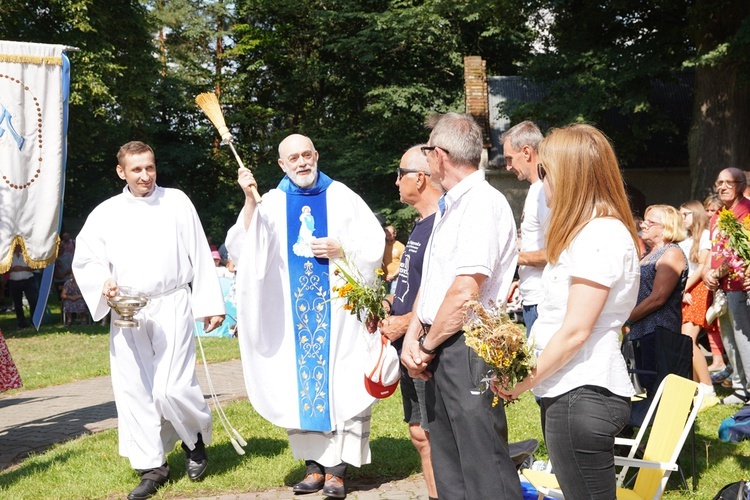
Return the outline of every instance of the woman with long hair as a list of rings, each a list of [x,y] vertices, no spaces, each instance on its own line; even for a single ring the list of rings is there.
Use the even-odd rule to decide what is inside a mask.
[[[625,425],[630,413],[630,399],[634,392],[619,345],[619,331],[636,302],[639,271],[638,237],[615,154],[608,140],[601,131],[589,125],[573,124],[550,132],[538,147],[541,163],[538,167],[550,208],[549,227],[546,234],[548,263],[543,274],[544,300],[539,306],[539,316],[531,331],[538,359],[536,369],[509,392],[493,385],[494,392],[510,402],[530,388],[539,399],[544,436],[550,459],[564,496],[575,499],[615,499],[614,438]]]
[[[697,343],[697,338],[702,328],[707,332],[716,328],[717,320],[710,324],[706,321],[706,312],[711,302],[710,298],[711,294],[701,279],[701,275],[704,265],[710,257],[711,245],[708,227],[709,220],[702,202],[694,200],[685,203],[680,206],[680,212],[688,237],[679,244],[688,259],[688,277],[683,295],[682,314],[682,333],[691,337],[693,341],[693,378],[699,382],[704,393],[709,396],[716,396],[711,380],[706,360]],[[717,358],[717,354],[712,349],[713,360]],[[722,356],[719,351],[718,359],[722,361]]]

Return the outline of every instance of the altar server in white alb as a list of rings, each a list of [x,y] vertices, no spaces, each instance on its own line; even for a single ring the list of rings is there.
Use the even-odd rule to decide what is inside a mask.
[[[363,326],[357,318],[342,308],[343,299],[330,300],[333,274],[336,267],[331,259],[341,258],[344,253],[365,276],[370,277],[381,264],[384,247],[383,231],[375,216],[360,197],[340,182],[334,181],[317,169],[318,154],[310,138],[295,134],[284,139],[279,146],[279,164],[286,175],[277,187],[264,195],[261,204],[256,204],[250,189],[257,184],[249,169],[238,170],[238,181],[245,194],[245,204],[236,224],[229,231],[226,244],[233,261],[237,263],[237,297],[239,337],[245,379],[249,398],[255,409],[270,422],[287,429],[294,457],[306,461],[306,477],[292,488],[295,493],[314,493],[322,488],[324,494],[333,498],[345,498],[344,480],[347,464],[359,466],[370,462],[369,437],[372,398],[363,387],[366,356],[361,333]]]
[[[110,327],[111,374],[118,416],[119,450],[141,474],[141,483],[128,495],[130,500],[148,499],[169,479],[169,470],[166,457],[179,439],[186,454],[186,470],[191,481],[203,477],[208,463],[204,445],[212,443],[212,419],[195,374],[195,340],[193,334],[194,319],[203,320],[207,332],[222,324],[225,312],[224,302],[207,240],[194,206],[182,191],[157,187],[154,152],[143,142],[128,142],[118,152],[117,175],[127,183],[122,193],[107,200],[93,210],[77,238],[77,246],[73,263],[73,272],[94,320],[100,320],[110,311],[106,299],[117,294],[119,286],[133,288],[150,296],[150,303],[135,316],[140,325],[136,328]],[[116,311],[111,311],[113,320],[118,318]]]

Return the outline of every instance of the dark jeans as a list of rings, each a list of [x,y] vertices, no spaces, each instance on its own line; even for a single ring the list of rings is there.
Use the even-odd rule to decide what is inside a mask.
[[[616,498],[616,477],[614,463],[614,438],[623,428],[630,414],[630,399],[615,395],[603,388],[594,386],[582,386],[555,398],[542,398],[540,403],[544,436],[554,473],[566,498],[580,500],[592,499],[601,500],[612,500]]]
[[[426,399],[430,433],[432,462],[439,498],[448,500],[501,499],[513,500],[523,498],[517,472],[508,452],[506,415],[502,403],[492,407],[493,394],[489,389],[481,394],[474,393],[489,367],[466,345],[463,331],[455,334],[440,346],[437,355],[428,367],[434,375],[426,384]]]
[[[9,283],[10,294],[12,298],[19,327],[25,327],[27,324],[24,314],[22,298],[25,293],[30,309],[30,315],[33,319],[33,314],[36,307],[38,296],[38,292],[35,278],[32,277],[24,280],[10,280]]]

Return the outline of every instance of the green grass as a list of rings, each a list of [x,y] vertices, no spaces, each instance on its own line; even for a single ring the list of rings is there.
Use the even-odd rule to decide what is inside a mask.
[[[66,327],[59,321],[41,326],[38,332],[33,328],[17,329],[14,312],[2,312],[0,316],[0,328],[23,381],[24,387],[4,394],[12,394],[22,390],[28,390],[71,382],[109,374],[109,326],[97,324],[86,326],[75,325]],[[206,337],[202,339],[207,361],[211,363],[220,362],[239,358],[239,347],[236,339]],[[55,319],[60,318],[59,305],[51,301],[50,308]]]
[[[160,499],[220,495],[288,487],[301,479],[304,473],[303,463],[293,459],[284,430],[269,424],[258,415],[246,400],[227,404],[225,410],[233,424],[248,442],[245,457],[236,454],[219,422],[215,420],[214,444],[209,447],[210,473],[201,483],[191,483],[184,474],[184,455],[178,445],[168,458],[174,479],[156,496]],[[0,498],[27,499],[96,499],[121,498],[137,484],[138,479],[126,459],[118,456],[116,431],[110,430],[55,446],[46,452],[30,457],[15,467],[0,473]],[[106,326],[63,328],[60,324],[44,326],[40,332],[14,330],[14,317],[0,313],[0,323],[27,388],[56,384],[108,373],[108,336]],[[739,443],[723,443],[718,439],[717,430],[721,421],[738,410],[737,406],[715,406],[699,414],[696,437],[698,488],[695,493],[680,489],[678,473],[673,473],[664,498],[669,500],[686,499],[709,500],[725,484],[748,476],[750,469],[750,440]],[[394,395],[374,407],[371,439],[372,463],[359,469],[351,468],[350,477],[361,483],[373,483],[404,478],[420,471],[420,463],[408,437],[407,426],[403,423],[400,394]],[[542,441],[538,408],[531,395],[527,394],[507,409],[510,441],[532,438]],[[203,338],[207,358],[214,362],[238,357],[237,341],[232,339]],[[690,448],[688,440],[680,459],[690,484]],[[546,459],[546,450],[542,442],[536,458]]]

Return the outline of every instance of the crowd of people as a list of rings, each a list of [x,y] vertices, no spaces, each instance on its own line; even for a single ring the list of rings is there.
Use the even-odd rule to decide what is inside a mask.
[[[190,480],[200,480],[207,471],[213,421],[195,377],[195,320],[208,332],[220,327],[227,313],[219,278],[235,279],[236,328],[248,397],[256,411],[268,421],[286,429],[294,458],[305,461],[305,477],[291,488],[297,495],[321,491],[330,498],[346,498],[346,469],[371,462],[369,439],[374,397],[365,390],[362,376],[367,354],[362,343],[363,318],[350,314],[336,288],[341,261],[351,264],[368,280],[381,273],[388,293],[376,328],[399,350],[404,421],[421,460],[429,498],[522,498],[519,477],[509,453],[506,405],[491,403],[496,396],[511,402],[530,390],[538,401],[544,440],[562,491],[569,498],[615,498],[614,439],[629,425],[640,425],[631,398],[637,393],[621,349],[623,341],[632,343],[639,386],[649,398],[667,372],[694,378],[706,394],[723,404],[747,403],[750,360],[750,279],[734,275],[714,242],[718,209],[727,208],[740,220],[750,213],[744,173],[731,167],[720,172],[715,196],[679,206],[651,205],[636,226],[614,149],[602,131],[581,123],[553,129],[545,136],[533,122],[520,122],[502,136],[507,169],[529,184],[519,231],[506,197],[488,183],[480,166],[483,147],[482,131],[470,115],[449,113],[432,118],[428,141],[405,151],[395,177],[400,199],[419,214],[405,243],[399,242],[395,228],[380,222],[359,195],[318,169],[319,153],[309,137],[293,133],[278,144],[278,163],[285,177],[258,202],[252,193],[259,187],[251,171],[241,166],[236,175],[245,203],[220,249],[208,241],[191,201],[181,191],[157,186],[155,152],[143,142],[129,142],[118,151],[116,173],[126,183],[122,192],[96,207],[75,240],[63,239],[56,279],[67,325],[77,313],[97,321],[112,312],[107,301],[129,287],[149,295],[149,303],[137,315],[137,327],[110,326],[111,371],[118,417],[119,449],[142,479],[128,499],[151,498],[171,477],[165,454],[180,440]],[[510,389],[493,380],[488,391],[476,391],[491,368],[464,342],[464,303],[475,299],[487,306],[506,302],[513,291],[538,360],[530,375]],[[706,318],[720,289],[728,305],[726,314]],[[717,382],[733,388],[733,394],[719,401],[713,388]],[[122,219],[133,227],[111,226],[112,213],[133,215]],[[705,332],[711,354],[710,366],[699,346]],[[13,267],[18,282],[30,279],[22,267]]]

